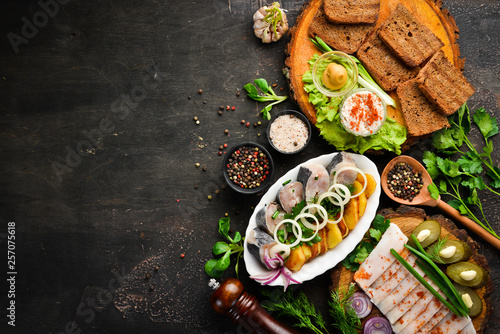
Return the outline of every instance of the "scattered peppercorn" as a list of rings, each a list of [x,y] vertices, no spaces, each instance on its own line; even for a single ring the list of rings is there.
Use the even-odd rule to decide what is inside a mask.
[[[195,165],[198,169],[200,167],[200,163],[195,163]]]
[[[246,127],[249,127],[250,125],[250,123],[248,121],[246,124]]]
[[[235,106],[232,106],[231,109],[233,112],[235,110]]]
[[[228,144],[227,146],[227,143],[224,143],[223,146],[223,148],[227,148]]]
[[[223,110],[224,108],[224,106],[220,106],[219,109],[219,110]]]
[[[216,194],[219,194],[220,192],[219,188],[218,190],[217,188],[215,191]]]
[[[197,118],[199,117],[195,116],[194,115],[193,120],[197,121],[199,119]]]
[[[212,196],[210,195],[208,195],[207,198],[208,200],[212,200]]]
[[[223,145],[220,145],[219,148],[221,150],[223,150],[224,146],[223,148]]]
[[[238,91],[236,94],[236,96],[240,96],[241,93]]]
[[[194,185],[194,188],[197,189],[198,189],[198,185]]]
[[[223,111],[221,110],[219,110],[218,113],[219,115],[223,115]]]
[[[222,155],[222,151],[219,151],[218,154],[220,157]]]
[[[256,123],[260,126],[262,124],[261,121],[259,121]]]
[[[227,216],[228,218],[229,214],[227,212],[224,214],[226,218]]]
[[[202,88],[201,90],[200,88],[198,91],[199,94],[202,94],[203,92]]]
[[[242,146],[234,151],[231,155],[226,166],[226,172],[233,183],[242,188],[251,189],[258,187],[265,181],[270,171],[269,162],[267,155],[260,151],[258,147]]]
[[[198,126],[200,123],[200,121],[198,120],[195,122]]]
[[[228,104],[226,107],[226,110],[230,110],[230,106]]]
[[[189,101],[191,98],[191,96],[188,96]]]
[[[387,184],[388,188],[395,197],[410,201],[410,202],[419,194],[420,190],[423,186],[422,176],[421,172],[415,172],[412,166],[404,162],[400,162],[395,165],[388,173]]]
[[[244,124],[245,122],[246,121],[242,119],[241,122],[241,124]]]
[[[204,171],[208,170],[207,169],[206,165],[205,167],[204,165],[202,169],[204,170],[202,171]]]
[[[224,131],[225,134],[228,134],[229,132],[228,128],[227,130],[226,128]]]
[[[204,99],[203,104],[207,104],[207,101],[205,100]]]
[[[185,257],[185,254],[183,253],[181,253],[180,257],[183,258]]]
[[[257,123],[254,123],[253,126],[256,127],[257,127]]]
[[[159,271],[159,267],[157,265],[154,269],[155,272],[158,272]]]

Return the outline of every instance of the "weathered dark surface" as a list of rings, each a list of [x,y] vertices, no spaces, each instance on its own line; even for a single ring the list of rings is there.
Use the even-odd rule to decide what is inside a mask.
[[[253,36],[251,18],[260,1],[69,1],[25,40],[16,54],[8,38],[9,31],[22,37],[23,17],[32,23],[34,15],[43,24],[38,1],[20,1],[4,1],[1,5],[0,91],[2,116],[0,120],[0,212],[2,253],[6,253],[6,225],[10,220],[16,223],[16,331],[6,324],[7,318],[2,314],[1,332],[34,333],[71,332],[71,322],[75,322],[82,333],[232,333],[239,329],[209,307],[210,288],[202,266],[211,256],[211,246],[218,240],[217,221],[227,212],[231,218],[233,231],[244,231],[258,196],[245,197],[224,189],[218,145],[226,143],[230,146],[244,140],[253,140],[265,145],[265,125],[254,128],[252,123],[262,120],[258,112],[264,106],[235,93],[258,76],[277,84],[277,91],[287,95],[286,82],[281,72],[287,38],[266,46]],[[499,5],[497,1],[450,0],[443,3],[457,20],[461,56],[466,57],[465,74],[477,90],[468,103],[471,110],[482,107],[497,115],[499,111]],[[306,151],[296,156],[273,154],[276,164],[275,178],[307,159],[336,150],[315,136]],[[326,315],[329,277],[327,273],[300,287]],[[478,240],[490,266],[495,286],[500,285],[500,265],[498,251]],[[484,211],[499,232],[500,211],[498,199],[484,193]],[[239,275],[248,291],[263,299],[259,286],[249,279],[243,265]],[[303,1],[282,1],[282,7],[289,9],[289,21],[293,22]],[[500,329],[500,311],[495,309],[486,333],[497,333]],[[409,153],[421,161],[423,151],[432,148],[427,140]],[[372,156],[381,169],[393,156]],[[236,106],[236,110],[217,115],[220,105]],[[275,109],[295,108],[292,102],[286,101]],[[500,294],[495,290],[492,304],[500,304]],[[4,311],[7,290],[0,291]],[[239,123],[243,119],[251,123],[249,129]],[[383,197],[382,206],[395,205]],[[200,125],[195,124],[193,116],[199,117]],[[500,147],[498,135],[493,144]],[[194,167],[197,162],[208,169]],[[496,166],[500,154],[495,152]]]

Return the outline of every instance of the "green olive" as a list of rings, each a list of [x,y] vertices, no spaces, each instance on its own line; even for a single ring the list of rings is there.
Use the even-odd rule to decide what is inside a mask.
[[[460,262],[449,265],[446,270],[446,273],[452,280],[461,285],[473,288],[477,288],[483,286],[487,282],[489,277],[487,272],[482,268],[474,263],[468,262]],[[460,275],[464,272],[468,272],[469,271],[476,271],[476,276],[472,279],[465,279]]]
[[[461,296],[465,295],[463,294],[468,294],[470,297],[472,301],[472,306],[469,310],[469,313],[470,317],[474,317],[479,315],[482,311],[483,304],[481,299],[475,291],[468,287],[460,285],[461,284],[453,284],[460,295]]]
[[[430,234],[424,239],[420,243],[423,248],[427,247],[436,241],[437,241],[441,234],[441,225],[437,221],[433,220],[426,220],[418,225],[413,231],[412,233],[418,240],[418,237],[422,231],[429,230]],[[409,245],[414,247],[416,246],[411,237],[410,236]]]
[[[457,240],[447,240],[442,247],[441,251],[447,248],[452,246],[456,247],[456,251],[452,256],[447,258],[439,255],[439,259],[443,262],[439,262],[438,260],[433,260],[437,263],[443,263],[448,264],[455,263],[461,261],[466,261],[471,255],[471,250],[468,244],[464,242]],[[427,251],[428,254],[432,253],[437,245],[437,243],[435,243],[429,247]]]

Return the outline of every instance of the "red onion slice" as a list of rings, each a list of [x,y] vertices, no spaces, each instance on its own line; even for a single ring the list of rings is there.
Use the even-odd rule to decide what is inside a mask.
[[[378,316],[370,318],[366,321],[363,330],[363,334],[392,334],[393,331],[389,322],[386,318]]]
[[[362,292],[355,292],[350,298],[351,305],[352,307],[355,311],[358,318],[362,319],[369,315],[371,312],[373,307],[372,303],[366,294]]]

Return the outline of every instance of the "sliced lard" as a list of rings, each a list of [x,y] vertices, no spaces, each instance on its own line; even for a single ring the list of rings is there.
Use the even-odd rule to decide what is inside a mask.
[[[370,286],[370,289],[376,289],[383,288],[385,287],[388,280],[401,268],[402,264],[398,261],[394,261],[388,269]],[[410,255],[410,251],[408,249],[404,248],[400,254],[406,261],[408,257]]]
[[[420,284],[398,304],[389,311],[386,315],[387,319],[393,324],[396,329],[397,326],[398,332],[405,328],[414,318],[410,317],[410,315],[406,316],[406,315],[414,305],[418,302],[424,303],[422,310],[431,300],[433,296],[427,289],[424,285]],[[439,290],[439,288],[433,283],[431,279],[426,276],[424,278],[434,289]]]
[[[436,313],[443,305],[438,299],[433,296],[430,292],[426,290],[426,294],[413,305],[409,311],[405,313],[393,327],[393,328],[401,333],[410,334],[414,333],[424,325],[429,319],[433,317]],[[438,289],[434,284],[430,285],[442,296],[446,298],[443,292]]]
[[[438,310],[440,311],[436,312],[432,318],[430,318],[428,322],[418,330],[415,334],[423,334],[430,333],[431,329],[436,325],[449,313],[450,313],[449,309],[445,306],[444,305]]]
[[[405,267],[401,265],[394,275],[390,276],[388,280],[379,282],[383,275],[378,279],[374,283],[366,292],[368,296],[370,296],[373,303],[378,304],[390,294],[392,290],[398,286],[409,273]],[[413,267],[416,261],[416,256],[412,254],[405,248],[409,254],[405,260]],[[380,287],[374,288],[376,283]],[[400,263],[398,260],[394,262]]]
[[[416,288],[420,283],[410,272],[399,285],[395,287],[387,297],[380,302],[377,306],[382,313],[385,314],[394,307],[398,304]],[[422,276],[426,274],[416,265],[412,268]]]
[[[417,317],[402,330],[399,334],[413,334],[417,332],[421,328],[443,307],[444,307],[440,300],[433,296],[430,302],[420,314],[417,314]],[[438,292],[444,297],[443,291]],[[412,312],[413,308],[412,309],[408,312]]]
[[[456,334],[467,326],[472,320],[468,317],[459,317],[454,314],[450,311],[436,326],[431,329],[430,333],[443,334]]]
[[[476,331],[472,322],[470,322],[466,327],[459,332],[459,334],[472,334],[476,333]]]
[[[391,247],[398,252],[402,251],[408,239],[402,232],[397,225],[391,223],[389,227],[382,236],[378,244],[368,257],[365,260],[361,265],[359,270],[354,274],[354,279],[363,290],[366,291],[372,283],[386,271],[396,259],[390,252]]]

